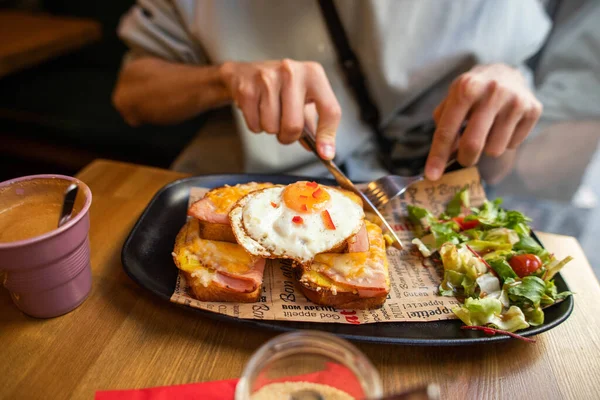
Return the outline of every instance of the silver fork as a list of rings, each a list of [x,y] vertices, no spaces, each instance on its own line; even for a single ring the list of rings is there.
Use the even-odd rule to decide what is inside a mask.
[[[422,173],[418,175],[406,177],[395,175],[388,175],[369,183],[363,192],[369,199],[377,209],[382,209],[389,201],[405,192],[410,185],[416,182],[422,181],[424,178],[424,174]],[[445,170],[456,161],[456,154],[455,152],[446,165]]]

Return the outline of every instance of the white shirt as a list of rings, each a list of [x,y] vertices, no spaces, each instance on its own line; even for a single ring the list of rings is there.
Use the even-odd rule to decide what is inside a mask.
[[[399,131],[430,118],[434,108],[443,97],[452,78],[476,64],[500,62],[519,67],[541,47],[550,29],[550,23],[540,0],[336,0],[336,5],[351,44],[362,64],[371,94],[380,111],[382,126]],[[316,0],[140,0],[123,18],[118,30],[121,38],[134,50],[173,61],[192,64],[217,64],[227,61],[257,61],[288,58],[303,61],[317,61],[323,65],[344,114],[337,133],[337,159],[347,164],[352,179],[372,179],[387,173],[374,161],[371,129],[360,121],[358,107],[337,64],[335,49],[330,39]],[[240,112],[236,108],[235,115],[244,150],[247,172],[286,172],[323,174],[313,155],[297,144],[282,146],[270,135],[256,135],[248,130]]]

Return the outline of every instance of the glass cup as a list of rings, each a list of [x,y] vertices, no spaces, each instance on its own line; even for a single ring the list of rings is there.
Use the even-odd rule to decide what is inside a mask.
[[[4,285],[9,291],[15,305],[23,312],[33,317],[48,318],[68,313],[80,305],[87,297],[91,289],[90,247],[88,234],[89,230],[89,209],[92,199],[91,192],[87,185],[75,178],[61,175],[33,175],[14,179],[0,183],[0,272],[4,272]],[[72,215],[69,221],[57,228],[65,190],[71,183],[76,183],[79,188]]]
[[[335,399],[344,400],[382,397],[382,384],[378,372],[365,355],[348,342],[333,335],[324,332],[303,330],[281,335],[267,342],[254,353],[246,365],[236,388],[235,400],[294,399],[318,399],[317,393],[324,400]]]

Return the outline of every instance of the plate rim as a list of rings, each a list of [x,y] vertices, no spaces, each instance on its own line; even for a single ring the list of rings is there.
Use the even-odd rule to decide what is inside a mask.
[[[226,174],[205,174],[186,177],[175,180],[164,185],[155,193],[142,212],[128,234],[121,250],[121,264],[125,274],[138,285],[169,304],[194,312],[205,317],[232,324],[237,324],[277,332],[287,332],[299,330],[298,324],[305,324],[316,325],[320,324],[333,325],[339,325],[334,323],[318,323],[295,321],[260,320],[237,318],[226,315],[171,302],[171,296],[155,290],[146,285],[131,269],[126,262],[127,252],[140,226],[160,196],[172,187],[203,178],[214,179],[229,179],[237,177],[272,177],[335,182],[329,178],[319,178],[288,174],[234,173]],[[426,346],[457,346],[474,345],[484,343],[499,343],[514,339],[507,335],[486,335],[482,332],[471,332],[471,337],[457,338],[435,339],[377,337],[373,336],[333,332],[337,336],[348,340],[357,342],[393,345]],[[535,327],[531,327],[518,334],[525,337],[535,336],[552,329],[566,321],[572,313],[574,308],[573,294],[562,301],[567,305],[566,311],[552,322]],[[395,322],[399,324],[408,324],[432,322],[454,324],[462,324],[461,320],[441,320],[439,321],[405,322]],[[532,229],[531,234],[536,241],[546,248]],[[557,273],[565,285],[567,290],[569,290],[568,284],[561,274]],[[382,322],[367,325],[384,325],[390,323]]]

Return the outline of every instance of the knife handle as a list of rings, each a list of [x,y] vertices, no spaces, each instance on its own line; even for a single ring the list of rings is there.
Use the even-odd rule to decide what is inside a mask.
[[[321,161],[326,167],[329,171],[334,177],[340,186],[345,189],[355,192],[354,185],[336,165],[332,161],[323,159],[318,153],[315,139],[312,133],[305,127],[303,130],[303,134],[299,140],[313,152]]]

